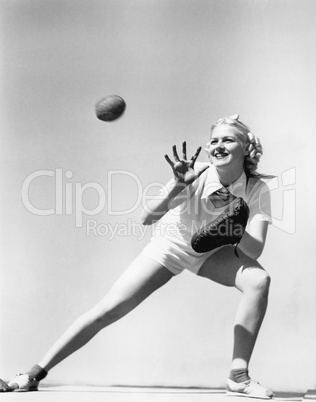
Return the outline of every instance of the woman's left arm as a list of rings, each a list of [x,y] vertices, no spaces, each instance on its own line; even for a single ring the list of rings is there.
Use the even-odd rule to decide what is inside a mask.
[[[265,244],[268,228],[269,222],[265,221],[256,220],[251,222],[250,222],[240,242],[238,247],[247,255],[252,258],[256,260],[259,258],[263,250]]]

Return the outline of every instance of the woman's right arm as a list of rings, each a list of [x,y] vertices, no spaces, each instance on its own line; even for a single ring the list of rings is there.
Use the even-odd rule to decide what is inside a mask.
[[[171,201],[187,186],[184,183],[178,182],[175,180],[173,184],[167,188],[167,193],[164,197],[160,196],[153,199],[149,202],[143,210],[141,216],[141,223],[144,225],[151,225],[157,221],[168,212]]]
[[[158,196],[151,201],[144,209],[141,215],[141,222],[145,225],[151,225],[160,219],[168,211],[172,200],[184,190],[187,186],[195,181],[210,165],[203,165],[199,170],[194,170],[194,164],[201,150],[200,146],[192,157],[188,162],[186,154],[186,142],[183,142],[182,150],[183,152],[183,160],[179,159],[175,144],[173,147],[173,154],[175,162],[171,161],[168,155],[165,155],[165,158],[173,170],[174,178],[174,183],[167,188],[167,192],[164,197]]]

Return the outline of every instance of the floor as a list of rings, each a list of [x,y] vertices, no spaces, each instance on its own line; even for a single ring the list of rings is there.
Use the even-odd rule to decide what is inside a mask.
[[[240,402],[244,400],[256,400],[235,396],[226,396],[226,391],[222,389],[168,388],[153,388],[147,387],[143,388],[133,387],[108,387],[86,386],[42,386],[38,392],[20,393],[8,393],[0,395],[0,401],[6,401],[10,402],[15,401],[23,402],[28,401],[51,402],[134,402],[231,402]],[[316,401],[316,390],[311,390],[304,393],[296,393],[276,392],[273,400],[294,401]]]

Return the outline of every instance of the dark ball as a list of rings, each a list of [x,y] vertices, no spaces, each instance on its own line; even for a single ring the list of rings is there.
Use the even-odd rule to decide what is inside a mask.
[[[123,98],[117,95],[110,95],[101,99],[96,103],[95,108],[96,115],[98,119],[108,122],[113,121],[121,117],[125,110],[126,104]]]

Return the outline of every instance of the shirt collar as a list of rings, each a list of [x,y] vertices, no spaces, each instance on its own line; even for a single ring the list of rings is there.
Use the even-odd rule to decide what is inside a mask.
[[[206,170],[207,176],[205,180],[201,198],[206,198],[213,193],[223,187],[219,179],[216,169],[214,165],[210,165],[210,168]],[[247,178],[245,172],[243,171],[239,178],[233,183],[229,186],[227,188],[228,191],[235,196],[245,198],[245,193],[247,182]]]

